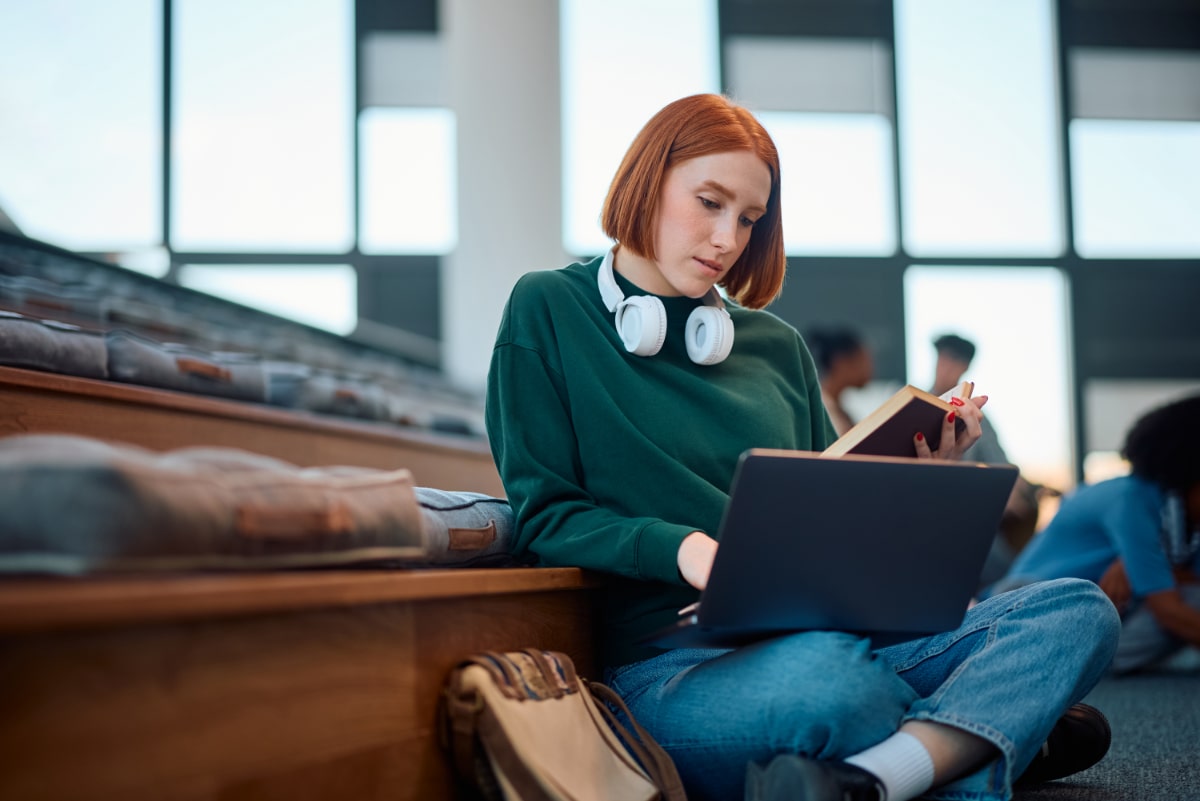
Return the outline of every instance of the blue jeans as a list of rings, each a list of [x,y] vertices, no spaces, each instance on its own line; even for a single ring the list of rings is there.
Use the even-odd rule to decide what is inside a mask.
[[[823,759],[842,759],[884,740],[908,720],[935,721],[972,732],[995,745],[1000,756],[981,769],[928,794],[941,799],[1009,799],[1012,781],[1026,767],[1065,708],[1083,698],[1106,671],[1116,646],[1120,623],[1114,607],[1094,583],[1073,578],[1032,585],[992,598],[969,610],[957,630],[873,651],[865,639],[837,632],[809,632],[785,636],[737,649],[679,649],[607,672],[606,681],[625,700],[634,716],[673,757],[691,799],[725,801],[741,798],[747,762],[765,762],[781,752]]]

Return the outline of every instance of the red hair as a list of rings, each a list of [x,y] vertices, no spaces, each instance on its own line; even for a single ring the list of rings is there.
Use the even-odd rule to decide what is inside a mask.
[[[749,111],[719,94],[699,94],[673,101],[654,115],[635,137],[613,179],[602,209],[601,222],[606,235],[643,258],[655,259],[653,240],[664,176],[671,167],[693,158],[730,151],[751,151],[768,166],[772,184],[765,214],[755,223],[747,246],[721,283],[729,296],[745,307],[758,309],[766,306],[781,292],[786,268],[780,208],[780,173],[778,152],[768,133]]]

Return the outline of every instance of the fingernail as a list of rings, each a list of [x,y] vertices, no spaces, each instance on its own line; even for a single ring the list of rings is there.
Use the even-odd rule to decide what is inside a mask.
[[[950,412],[947,418],[948,422],[952,423],[955,421],[956,417],[956,413],[954,412]]]
[[[919,432],[917,432],[916,437],[917,441],[924,441],[924,437],[923,433]]]
[[[964,401],[960,398],[956,396],[950,399],[950,403],[955,406],[964,406]]]

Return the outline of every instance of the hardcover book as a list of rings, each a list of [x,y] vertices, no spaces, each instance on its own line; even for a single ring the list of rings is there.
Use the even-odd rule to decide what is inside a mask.
[[[938,449],[946,415],[958,408],[948,400],[956,396],[965,400],[970,398],[973,388],[972,382],[964,382],[941,398],[911,385],[904,386],[873,412],[856,424],[820,455],[827,457],[836,457],[851,454],[916,458],[917,454],[913,438],[920,431],[933,451]],[[960,417],[955,422],[956,432],[962,431],[966,424]]]

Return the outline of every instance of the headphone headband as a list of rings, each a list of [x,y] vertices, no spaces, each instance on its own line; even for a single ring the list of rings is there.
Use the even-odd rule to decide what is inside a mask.
[[[599,268],[597,280],[601,297],[607,309],[615,314],[616,327],[627,351],[643,356],[652,356],[660,350],[665,339],[667,321],[665,308],[659,298],[653,295],[637,295],[626,299],[616,281],[614,273],[615,245],[605,255]],[[702,300],[702,305],[693,310],[688,319],[685,334],[685,341],[689,358],[695,363],[703,365],[717,364],[728,356],[733,343],[733,325],[722,298],[715,287],[711,287]]]

